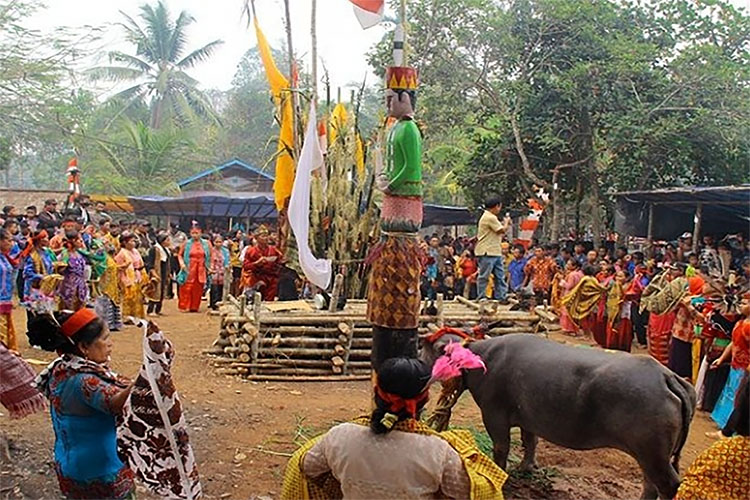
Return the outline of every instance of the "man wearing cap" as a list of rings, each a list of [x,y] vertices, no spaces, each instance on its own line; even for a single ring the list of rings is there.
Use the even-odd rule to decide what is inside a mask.
[[[38,217],[38,228],[47,230],[51,235],[55,230],[60,225],[62,217],[57,210],[57,201],[53,199],[49,199],[44,202],[43,210]]]
[[[417,357],[417,332],[420,308],[420,290],[421,264],[418,231],[421,226],[423,213],[422,198],[421,135],[413,117],[416,101],[417,73],[415,68],[396,66],[387,68],[386,77],[387,86],[386,97],[389,117],[396,120],[388,133],[386,148],[386,161],[384,169],[376,174],[376,185],[384,194],[380,217],[382,240],[372,250],[367,260],[371,263],[371,274],[369,280],[367,314],[368,320],[373,326],[373,346],[371,356],[373,368],[376,372],[386,359],[397,356]]]
[[[680,262],[686,262],[688,255],[692,250],[692,239],[693,235],[689,232],[685,232],[679,237],[678,242],[677,257]]]

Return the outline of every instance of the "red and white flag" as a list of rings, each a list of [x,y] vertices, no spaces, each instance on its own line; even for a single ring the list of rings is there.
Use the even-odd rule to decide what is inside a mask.
[[[525,249],[529,248],[534,234],[539,225],[541,216],[549,200],[549,196],[542,188],[538,188],[535,193],[538,198],[528,198],[527,203],[529,210],[528,215],[522,218],[519,225],[519,232],[518,237],[514,240],[514,244],[521,244]]]
[[[385,0],[349,0],[353,4],[353,8],[356,16],[363,29],[367,29],[380,23],[383,17],[384,7]]]

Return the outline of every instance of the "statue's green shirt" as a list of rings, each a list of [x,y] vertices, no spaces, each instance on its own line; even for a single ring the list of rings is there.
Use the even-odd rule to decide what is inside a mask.
[[[389,182],[386,192],[391,195],[400,196],[422,196],[421,142],[421,135],[417,126],[411,119],[397,121],[390,131],[387,143],[387,162],[385,172]]]

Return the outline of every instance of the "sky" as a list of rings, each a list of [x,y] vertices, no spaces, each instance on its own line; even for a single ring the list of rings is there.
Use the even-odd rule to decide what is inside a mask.
[[[247,28],[247,20],[242,14],[245,0],[165,0],[174,18],[183,9],[197,20],[189,29],[190,50],[216,39],[224,41],[209,62],[201,64],[189,72],[206,89],[214,88],[224,90],[229,88],[238,63],[245,52],[256,45],[254,30]],[[392,27],[388,22],[363,31],[355,17],[349,0],[318,0],[317,28],[319,63],[319,75],[323,75],[322,64],[328,69],[333,91],[339,86],[345,90],[348,84],[360,84],[366,74],[368,83],[377,81],[366,61],[365,53]],[[149,0],[46,0],[48,8],[39,10],[28,22],[29,26],[45,30],[53,30],[59,26],[108,26],[98,64],[107,64],[105,54],[110,50],[132,51],[132,46],[122,40],[122,30],[114,24],[122,19],[121,10],[136,18],[141,4]],[[292,20],[294,52],[310,67],[311,60],[310,13],[312,0],[289,0]],[[286,41],[284,26],[284,8],[282,0],[255,0],[259,22],[270,44],[277,49],[284,48]],[[750,0],[730,0],[737,7],[750,7]],[[283,72],[287,74],[285,62],[276,61]],[[112,88],[100,88],[103,94],[111,93]],[[85,65],[94,66],[97,61],[86,61]],[[386,11],[386,16],[394,14]]]
[[[202,88],[228,89],[242,55],[257,44],[254,30],[247,27],[247,18],[243,16],[244,0],[165,0],[174,19],[182,9],[191,14],[196,20],[188,29],[191,50],[216,39],[225,41],[210,60],[187,72],[200,82]],[[360,83],[367,73],[367,82],[377,81],[366,61],[365,53],[385,34],[388,23],[363,30],[356,19],[349,0],[317,0],[317,29],[319,64],[318,69],[319,75],[323,74],[322,63],[328,69],[333,89],[353,83]],[[114,25],[122,19],[121,10],[133,17],[137,18],[139,7],[147,0],[47,0],[47,8],[39,11],[27,22],[30,26],[47,32],[59,26],[77,27],[110,25],[105,32],[103,56],[109,50],[133,51],[132,46],[123,41],[121,29]],[[282,0],[255,0],[260,25],[272,47],[282,49],[286,43],[284,24],[284,5]],[[290,0],[294,52],[311,67],[310,0]],[[285,61],[276,61],[283,72],[287,74]],[[106,58],[102,57],[99,64],[107,64]]]

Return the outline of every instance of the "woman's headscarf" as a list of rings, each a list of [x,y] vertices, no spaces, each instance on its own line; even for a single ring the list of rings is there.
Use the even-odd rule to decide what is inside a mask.
[[[697,276],[693,276],[688,279],[689,287],[689,291],[691,295],[701,295],[705,281],[702,277]]]

